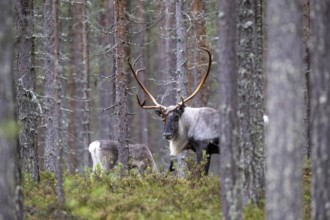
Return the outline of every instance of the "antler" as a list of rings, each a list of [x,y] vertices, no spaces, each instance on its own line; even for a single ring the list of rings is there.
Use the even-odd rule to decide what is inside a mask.
[[[206,73],[199,84],[195,91],[188,97],[185,99],[180,102],[182,103],[178,103],[177,106],[182,105],[186,102],[190,100],[195,97],[205,82],[209,74],[211,67],[212,61],[212,57],[211,53],[208,49],[204,48],[199,48],[207,52],[209,57],[208,68]]]
[[[155,105],[153,106],[145,106],[145,100],[141,103],[140,99],[139,98],[137,94],[137,98],[138,104],[142,107],[140,108],[147,109],[157,109],[161,110],[161,111],[166,109],[166,107],[158,103],[157,101],[152,95],[144,86],[138,78],[138,73],[146,69],[145,67],[137,70],[136,72],[134,69],[134,67],[136,63],[141,56],[141,54],[134,62],[132,65],[129,58],[128,61],[128,63],[133,74],[136,80],[142,89],[145,93],[145,94],[149,96],[149,97]]]

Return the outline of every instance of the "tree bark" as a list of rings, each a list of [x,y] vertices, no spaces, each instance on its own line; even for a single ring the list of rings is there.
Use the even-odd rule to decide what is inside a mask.
[[[197,49],[200,48],[206,47],[206,43],[205,41],[206,37],[205,16],[205,3],[201,0],[194,0],[193,6],[194,24],[194,38],[196,50],[193,51],[193,59],[194,67],[192,72],[193,76],[193,87],[196,88],[200,82],[201,78],[205,71],[205,65],[207,62],[206,56],[203,55],[203,51]],[[203,106],[207,106],[208,101],[207,94],[210,86],[206,83],[198,94],[194,97],[193,102],[193,106],[196,107]]]
[[[145,48],[144,43],[145,45],[145,20],[145,13],[144,15],[145,7],[145,1],[141,0],[139,0],[138,5],[138,16],[139,20],[138,29],[138,35],[137,35],[139,47],[139,52],[140,54],[144,54]],[[147,117],[147,111],[142,110],[140,114],[140,123],[142,130],[141,128],[140,137],[141,143],[146,144],[144,145],[149,146],[148,143],[148,131],[147,126],[148,122]],[[138,62],[138,66],[142,67],[145,66],[145,61],[144,57],[146,56],[141,56],[141,57]],[[140,80],[144,83],[145,83],[145,74],[141,74],[140,76]],[[141,92],[141,100],[145,100],[145,96],[144,92]]]
[[[164,73],[167,74],[168,87],[172,88],[172,89],[165,91],[168,95],[164,101],[165,103],[169,103],[174,104],[176,101],[176,76],[176,69],[173,68],[176,67],[176,63],[177,61],[175,55],[174,57],[176,46],[176,40],[175,42],[176,36],[176,8],[175,10],[176,5],[174,0],[168,0],[166,1],[165,2],[165,30],[166,32],[165,37],[166,35],[165,44],[165,53],[166,59],[165,57]]]
[[[77,148],[80,153],[77,154],[80,159],[81,159],[80,168],[82,170],[90,165],[89,154],[87,150],[85,150],[86,146],[90,143],[90,127],[89,86],[89,70],[88,47],[87,21],[86,8],[86,0],[81,1],[76,3],[74,7],[75,8],[74,19],[75,22],[74,27],[74,35],[75,33],[74,41],[75,47],[74,56],[76,87],[75,95],[76,105],[76,127],[77,135],[76,139],[78,144]]]
[[[100,137],[108,139],[114,139],[113,128],[113,118],[111,114],[109,114],[109,109],[114,103],[114,99],[113,76],[115,71],[114,64],[114,51],[109,49],[113,47],[114,43],[114,35],[113,31],[114,17],[114,10],[113,0],[103,0],[103,4],[105,11],[102,17],[101,24],[107,32],[101,36],[102,43],[106,49],[105,54],[100,57],[100,79],[98,83],[99,85],[99,94],[100,108],[103,110],[99,113],[100,115]]]
[[[42,112],[41,106],[36,93],[36,78],[34,68],[34,42],[33,35],[34,29],[33,18],[34,14],[33,11],[34,9],[32,0],[17,0],[16,4],[17,16],[17,31],[18,35],[17,50],[17,69],[18,73],[17,78],[17,92],[18,116],[21,126],[21,130],[19,140],[22,153],[22,167],[25,172],[32,174],[35,181],[40,181],[37,145],[37,118]]]
[[[58,0],[46,0],[44,4],[44,34],[45,38],[44,42],[45,58],[44,68],[45,74],[45,118],[46,124],[44,166],[47,171],[55,172],[57,179],[57,194],[59,202],[63,204],[64,202],[63,176],[62,159],[63,148],[62,144],[60,131],[61,123],[61,92],[59,76],[60,76],[59,55],[59,29]]]
[[[240,159],[240,154],[238,130],[238,119],[237,115],[238,107],[237,80],[237,73],[236,42],[236,26],[237,24],[236,1],[221,1],[219,12],[220,17],[219,30],[219,55],[220,77],[220,113],[221,127],[219,132],[220,134],[220,141],[219,145],[221,146],[220,161],[220,175],[223,213],[224,219],[242,219],[242,191],[243,183]]]
[[[312,121],[312,205],[312,219],[318,220],[323,219],[330,219],[330,175],[329,171],[330,163],[330,135],[329,137],[330,129],[330,86],[329,88],[330,82],[330,44],[329,40],[330,30],[330,25],[329,21],[330,17],[330,3],[327,1],[314,0],[311,8],[312,20],[312,31],[313,35],[311,40],[311,52],[312,56],[311,63],[311,83],[312,87],[311,102],[313,120]]]
[[[176,103],[179,103],[181,101],[181,97],[187,97],[188,80],[187,73],[187,60],[186,29],[184,18],[185,8],[185,4],[184,0],[176,0],[176,33],[177,37],[176,52],[176,80],[177,84],[176,89]],[[179,176],[184,177],[185,175],[184,173],[186,166],[185,160],[187,156],[187,152],[183,151],[176,157],[178,165],[178,172]]]
[[[16,117],[14,108],[15,92],[13,75],[14,42],[15,38],[12,27],[14,26],[14,19],[12,7],[12,1],[5,0],[0,2],[0,7],[2,11],[0,14],[0,77],[0,177],[0,219],[15,219],[19,220],[23,219],[23,195],[20,160],[19,149],[17,140],[18,134],[17,118]]]
[[[304,9],[304,34],[305,52],[304,61],[305,67],[304,65],[305,71],[305,111],[306,109],[305,116],[305,131],[306,145],[305,149],[304,149],[307,156],[307,158],[311,158],[311,147],[312,143],[311,136],[311,111],[310,100],[311,96],[310,75],[310,68],[311,57],[309,45],[311,33],[310,20],[310,0],[305,0]]]
[[[270,1],[267,6],[268,38],[268,61],[267,65],[268,75],[268,88],[267,111],[269,114],[269,122],[268,131],[266,135],[267,156],[266,191],[266,210],[268,219],[302,219],[302,176],[304,137],[304,96],[303,53],[302,6],[301,1],[281,0],[283,1]]]
[[[123,175],[128,168],[129,154],[128,139],[128,115],[127,96],[127,92],[126,90],[128,86],[127,71],[127,65],[126,61],[128,52],[128,21],[127,17],[128,1],[126,0],[115,0],[114,6],[115,16],[115,29],[116,61],[115,82],[116,86],[115,119],[115,138],[119,143],[121,147],[119,149],[119,160],[123,167],[121,174]]]
[[[69,35],[73,42],[69,46],[69,66],[67,84],[67,93],[69,98],[68,101],[68,107],[71,111],[68,111],[68,145],[71,147],[65,151],[66,157],[66,163],[68,170],[73,175],[77,170],[79,166],[78,150],[79,148],[76,137],[77,137],[76,123],[77,113],[75,110],[76,108],[77,110],[76,103],[77,102],[75,93],[77,85],[76,84],[76,75],[75,56],[75,52],[76,48],[75,43],[75,34],[76,22],[74,18],[75,11],[73,7],[69,7],[69,11],[68,13],[70,18],[73,18],[70,20],[69,31],[70,31]]]
[[[238,85],[239,107],[240,147],[242,150],[242,158],[244,174],[244,184],[243,201],[245,205],[249,202],[257,203],[262,197],[264,190],[264,126],[263,117],[264,113],[263,92],[263,53],[262,55],[263,48],[261,2],[260,0],[239,0],[239,6],[238,49]]]
[[[55,169],[57,150],[59,147],[59,128],[60,108],[59,106],[60,96],[59,79],[58,81],[59,73],[59,53],[59,49],[58,24],[57,15],[58,17],[56,6],[57,8],[57,0],[46,0],[44,6],[44,34],[45,38],[44,42],[45,58],[44,68],[45,74],[45,118],[46,126],[45,153],[44,166],[46,170],[55,172]]]

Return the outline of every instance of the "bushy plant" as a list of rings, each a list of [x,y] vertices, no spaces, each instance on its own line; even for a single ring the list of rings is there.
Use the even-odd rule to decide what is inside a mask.
[[[149,174],[142,177],[135,172],[120,179],[119,170],[108,172],[104,172],[100,170],[93,174],[90,169],[81,174],[71,175],[65,174],[65,193],[66,201],[64,207],[57,203],[56,196],[56,180],[54,174],[43,172],[41,175],[41,183],[34,182],[32,177],[28,175],[24,175],[25,208],[25,215],[26,219],[86,219],[90,220],[97,219],[186,219],[222,219],[221,209],[220,188],[219,176],[197,176],[193,172],[185,178],[178,178],[171,174],[165,175],[158,173]],[[252,220],[265,219],[264,201],[257,205],[253,204],[247,205],[244,211],[244,219]],[[310,216],[310,168],[306,167],[305,172],[305,220]]]

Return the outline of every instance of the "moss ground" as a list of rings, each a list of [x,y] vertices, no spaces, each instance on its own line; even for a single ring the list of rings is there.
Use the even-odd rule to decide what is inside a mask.
[[[192,178],[182,179],[171,176],[165,177],[159,174],[152,174],[148,175],[143,178],[133,174],[124,178],[120,179],[116,173],[104,174],[92,174],[88,170],[84,174],[70,175],[65,175],[65,192],[66,200],[64,205],[58,204],[56,198],[56,183],[54,175],[49,173],[42,173],[41,179],[41,183],[35,183],[30,176],[24,175],[25,209],[25,213],[26,219],[40,220],[41,219],[86,219],[90,220],[107,219],[164,219],[168,220],[173,219],[222,219],[220,195],[220,185],[218,176],[206,176],[199,178]],[[258,205],[247,205],[244,211],[244,219],[253,220],[265,219],[264,202],[262,202]],[[304,211],[305,219],[310,219],[310,202],[311,198],[309,190],[310,186],[310,169],[305,168],[304,183],[304,188],[305,192],[304,197]]]

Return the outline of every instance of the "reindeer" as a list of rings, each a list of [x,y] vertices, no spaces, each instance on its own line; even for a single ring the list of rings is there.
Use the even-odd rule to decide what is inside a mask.
[[[118,154],[119,142],[112,140],[96,140],[89,144],[89,151],[91,155],[93,163],[93,171],[95,172],[98,165],[103,170],[108,171],[114,168],[118,163]],[[150,168],[152,172],[156,172],[158,170],[157,166],[149,149],[145,145],[141,144],[129,144],[129,151],[131,158],[129,164],[129,168],[132,169],[136,168],[141,176]]]
[[[129,59],[128,64],[137,82],[146,95],[150,98],[154,105],[148,106],[145,105],[146,101],[141,102],[137,94],[137,99],[138,103],[142,109],[154,109],[156,114],[160,117],[164,123],[163,137],[169,141],[170,155],[175,156],[184,150],[191,149],[196,153],[198,164],[203,160],[203,151],[206,151],[207,162],[204,168],[204,172],[207,176],[209,169],[211,154],[219,154],[220,114],[218,110],[208,107],[194,108],[186,106],[185,103],[194,98],[200,90],[208,76],[211,68],[212,60],[212,56],[209,50],[202,48],[200,48],[206,51],[209,57],[208,67],[207,71],[195,91],[187,98],[181,98],[181,102],[177,103],[176,105],[166,106],[159,104],[152,94],[148,91],[138,78],[138,73],[146,68],[142,68],[135,71],[134,67],[140,56],[135,61],[132,65]],[[172,159],[169,170],[173,172],[173,162]]]

